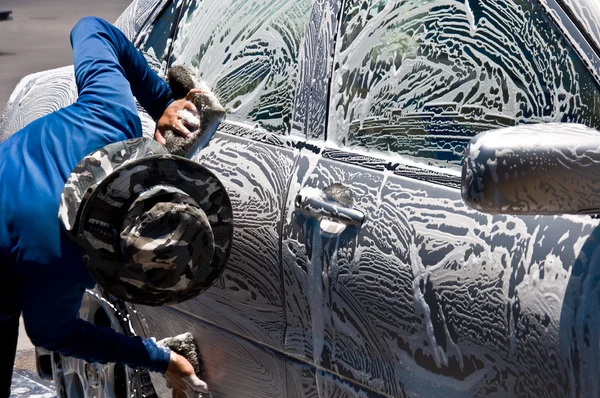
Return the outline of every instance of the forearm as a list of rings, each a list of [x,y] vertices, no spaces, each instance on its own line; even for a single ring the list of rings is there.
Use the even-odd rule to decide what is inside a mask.
[[[50,329],[46,327],[43,331],[31,330],[31,325],[28,331],[34,344],[42,346],[47,349],[64,355],[82,359],[91,363],[117,363],[135,367],[141,367],[157,372],[164,373],[167,369],[170,358],[170,351],[157,346],[153,340],[143,340],[139,337],[129,337],[108,328],[104,328],[79,319],[74,319],[62,325],[55,325]]]
[[[132,98],[124,98],[133,93],[143,107],[155,120],[159,118],[172,99],[171,91],[168,85],[150,68],[142,55],[125,36],[122,32],[102,19],[92,17],[88,17],[79,21],[71,32],[71,42],[73,49],[76,81],[81,101],[98,101],[100,105],[104,101],[120,102],[124,106],[129,108],[136,106]]]
[[[22,316],[28,336],[34,344],[67,356],[73,356],[91,362],[113,362],[133,366],[139,366],[155,371],[166,372],[170,356],[150,340],[144,341],[139,337],[128,337],[111,329],[98,326],[77,318],[85,293],[85,287],[75,281],[83,282],[83,278],[77,275],[79,266],[84,267],[79,262],[69,261],[69,257],[77,253],[64,250],[63,255],[64,263],[58,271],[51,263],[41,267],[36,264],[25,263],[24,267],[34,275],[24,284],[23,297],[27,297],[22,306]],[[68,268],[66,264],[73,264]]]

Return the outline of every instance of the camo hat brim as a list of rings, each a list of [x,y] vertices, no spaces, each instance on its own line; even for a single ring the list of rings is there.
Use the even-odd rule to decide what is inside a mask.
[[[76,227],[78,226],[83,202],[87,199],[96,186],[117,168],[136,160],[148,156],[160,154],[168,154],[169,152],[164,146],[153,140],[142,137],[110,144],[86,156],[78,163],[65,184],[61,197],[59,211],[59,219],[64,228],[72,239],[76,239]]]
[[[76,231],[76,239],[82,249],[84,262],[88,271],[107,293],[130,302],[153,306],[177,303],[191,299],[208,289],[223,272],[230,253],[233,233],[233,215],[230,200],[224,187],[215,175],[199,164],[184,158],[167,154],[152,155],[129,160],[120,165],[113,163],[112,171],[85,191],[81,201],[77,226],[71,230]],[[140,271],[140,265],[123,255],[121,235],[124,220],[136,199],[151,187],[170,186],[191,199],[184,206],[198,206],[198,212],[190,212],[196,223],[207,221],[212,232],[212,258],[208,263],[190,267],[181,276],[175,288],[164,288]],[[118,158],[112,151],[112,144],[87,157],[96,161],[87,161],[97,167],[97,158],[108,160]],[[91,174],[89,166],[81,168]],[[77,203],[73,199],[64,203]],[[113,147],[122,152],[123,147]],[[121,144],[126,147],[130,140]],[[81,181],[80,177],[72,180]]]

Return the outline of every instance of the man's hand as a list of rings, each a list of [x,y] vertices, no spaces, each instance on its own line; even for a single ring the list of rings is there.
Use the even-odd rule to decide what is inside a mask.
[[[205,92],[200,89],[194,89],[189,91],[188,95],[183,99],[177,100],[171,103],[165,110],[163,114],[156,124],[155,140],[164,145],[166,143],[165,134],[169,129],[175,131],[180,135],[185,137],[191,133],[184,123],[180,115],[180,111],[187,110],[197,115],[197,110],[193,103],[190,100],[194,94]]]
[[[172,351],[171,352],[170,361],[165,377],[167,381],[167,386],[173,389],[173,398],[194,398],[194,391],[206,393],[208,390],[206,383],[201,380],[196,376],[193,368],[189,361],[184,357]]]

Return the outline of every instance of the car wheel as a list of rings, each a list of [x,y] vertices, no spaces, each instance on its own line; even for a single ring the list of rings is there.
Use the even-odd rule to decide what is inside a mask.
[[[63,356],[57,353],[52,353],[52,373],[58,397],[65,398],[96,397],[117,398],[142,397],[151,398],[156,396],[148,371],[141,369],[134,369],[127,366],[114,364],[92,364],[80,359]],[[100,326],[112,328],[121,333],[132,334],[123,326],[128,324],[128,317],[125,307],[122,303],[113,304],[104,298],[95,290],[85,292],[78,317]]]

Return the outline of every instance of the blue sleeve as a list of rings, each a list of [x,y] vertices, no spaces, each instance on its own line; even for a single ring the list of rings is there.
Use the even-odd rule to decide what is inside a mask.
[[[95,17],[87,17],[82,19],[76,24],[71,33],[71,43],[73,50],[76,83],[78,88],[79,96],[77,102],[95,106],[95,112],[115,106],[127,107],[131,112],[137,112],[133,95],[154,120],[158,120],[166,108],[173,100],[170,88],[148,65],[143,56],[124,35],[121,31],[102,19]]]
[[[64,147],[73,149],[78,159],[109,140],[132,138],[142,134],[133,94],[153,118],[157,119],[172,100],[169,86],[151,70],[143,57],[120,31],[101,19],[89,17],[78,22],[71,34],[75,68],[75,74],[79,97],[76,103],[41,120],[20,135],[23,140],[32,142],[24,146],[31,152],[50,148],[62,155]],[[27,333],[34,344],[65,355],[101,363],[112,362],[141,367],[164,373],[170,361],[170,351],[160,348],[152,341],[120,334],[111,329],[99,327],[78,319],[77,315],[89,276],[86,272],[78,249],[70,240],[63,248],[53,238],[48,240],[49,247],[38,240],[27,246],[31,239],[24,235],[21,250],[27,254],[20,265],[27,273],[23,294],[23,316]],[[52,197],[47,214],[53,215],[40,230],[52,237],[61,236],[57,218],[59,190]],[[64,179],[58,182],[59,174],[67,177],[73,165],[58,173],[53,164],[43,168],[46,178],[54,177],[56,187],[64,185]],[[64,160],[59,156],[49,159],[47,153],[38,159]],[[41,130],[35,134],[25,134],[34,127]],[[29,186],[44,186],[32,182]]]
[[[139,337],[129,337],[119,333],[112,329],[98,326],[82,320],[76,317],[79,310],[85,289],[83,287],[73,288],[72,284],[61,286],[60,282],[50,284],[40,281],[40,283],[27,283],[24,289],[23,317],[27,333],[33,344],[64,355],[82,359],[91,363],[105,363],[110,362],[122,364],[134,367],[142,367],[156,372],[165,373],[170,362],[170,350],[157,346],[153,340],[149,339],[144,340]]]

